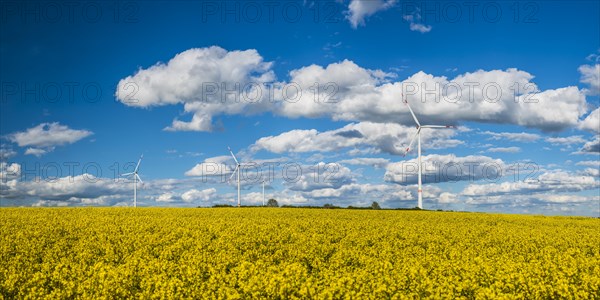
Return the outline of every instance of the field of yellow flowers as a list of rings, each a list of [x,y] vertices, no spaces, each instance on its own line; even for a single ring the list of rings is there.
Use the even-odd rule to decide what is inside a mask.
[[[137,208],[1,208],[0,213],[0,298],[139,298],[405,298],[561,298],[600,299],[600,219],[415,211],[302,209],[298,208]]]

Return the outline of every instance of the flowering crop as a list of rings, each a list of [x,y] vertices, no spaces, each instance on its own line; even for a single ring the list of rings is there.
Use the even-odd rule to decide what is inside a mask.
[[[290,209],[278,208],[223,208],[215,209],[141,208],[65,208],[47,209],[25,208],[1,208],[0,216],[0,298],[279,298],[488,298],[565,298],[600,299],[600,219],[415,211]]]

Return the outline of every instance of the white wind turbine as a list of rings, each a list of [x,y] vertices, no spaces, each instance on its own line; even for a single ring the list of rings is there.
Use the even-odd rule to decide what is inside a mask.
[[[241,165],[233,153],[230,147],[228,147],[228,149],[236,164],[236,167],[229,180],[237,173],[237,182],[238,202],[238,207],[242,206],[241,205],[241,200],[240,181],[240,169]]]
[[[134,207],[137,207],[137,183],[138,179],[143,185],[143,182],[138,174],[139,167],[142,159],[143,158],[143,154],[142,154],[139,159],[137,164],[133,172],[132,172],[120,175],[123,176],[128,176],[133,175],[134,193]]]
[[[421,209],[423,208],[422,201],[422,173],[421,150],[421,128],[454,128],[450,125],[421,125],[413,111],[409,105],[407,100],[402,100],[407,106],[416,124],[417,130],[405,152],[404,157],[410,151],[411,147],[417,137],[418,143],[418,187],[418,208]]]

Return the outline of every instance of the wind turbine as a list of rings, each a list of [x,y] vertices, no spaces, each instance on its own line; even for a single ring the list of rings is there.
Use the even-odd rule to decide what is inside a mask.
[[[450,125],[421,125],[409,104],[407,100],[402,100],[407,106],[416,124],[417,130],[405,152],[404,157],[410,151],[411,147],[417,137],[418,145],[418,204],[418,208],[421,209],[423,208],[422,201],[422,173],[421,150],[421,128],[454,128]]]
[[[240,169],[241,165],[233,153],[230,147],[228,147],[228,149],[236,164],[236,168],[229,179],[230,181],[236,173],[237,171],[237,183],[238,201],[238,207],[242,206],[241,205],[241,201],[240,182]]]
[[[134,193],[134,207],[137,207],[137,180],[139,180],[143,185],[143,182],[138,174],[139,167],[142,159],[143,158],[143,154],[142,154],[139,159],[134,171],[129,173],[123,174],[120,176],[128,176],[133,175]]]

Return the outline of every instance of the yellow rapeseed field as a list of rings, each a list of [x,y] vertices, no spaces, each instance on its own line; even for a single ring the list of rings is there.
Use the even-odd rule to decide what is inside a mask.
[[[305,299],[368,298],[409,298],[524,299],[557,298],[600,299],[600,219],[415,211],[339,210],[284,208],[137,208],[1,208],[0,213],[0,298],[72,298],[243,298],[301,298]]]

